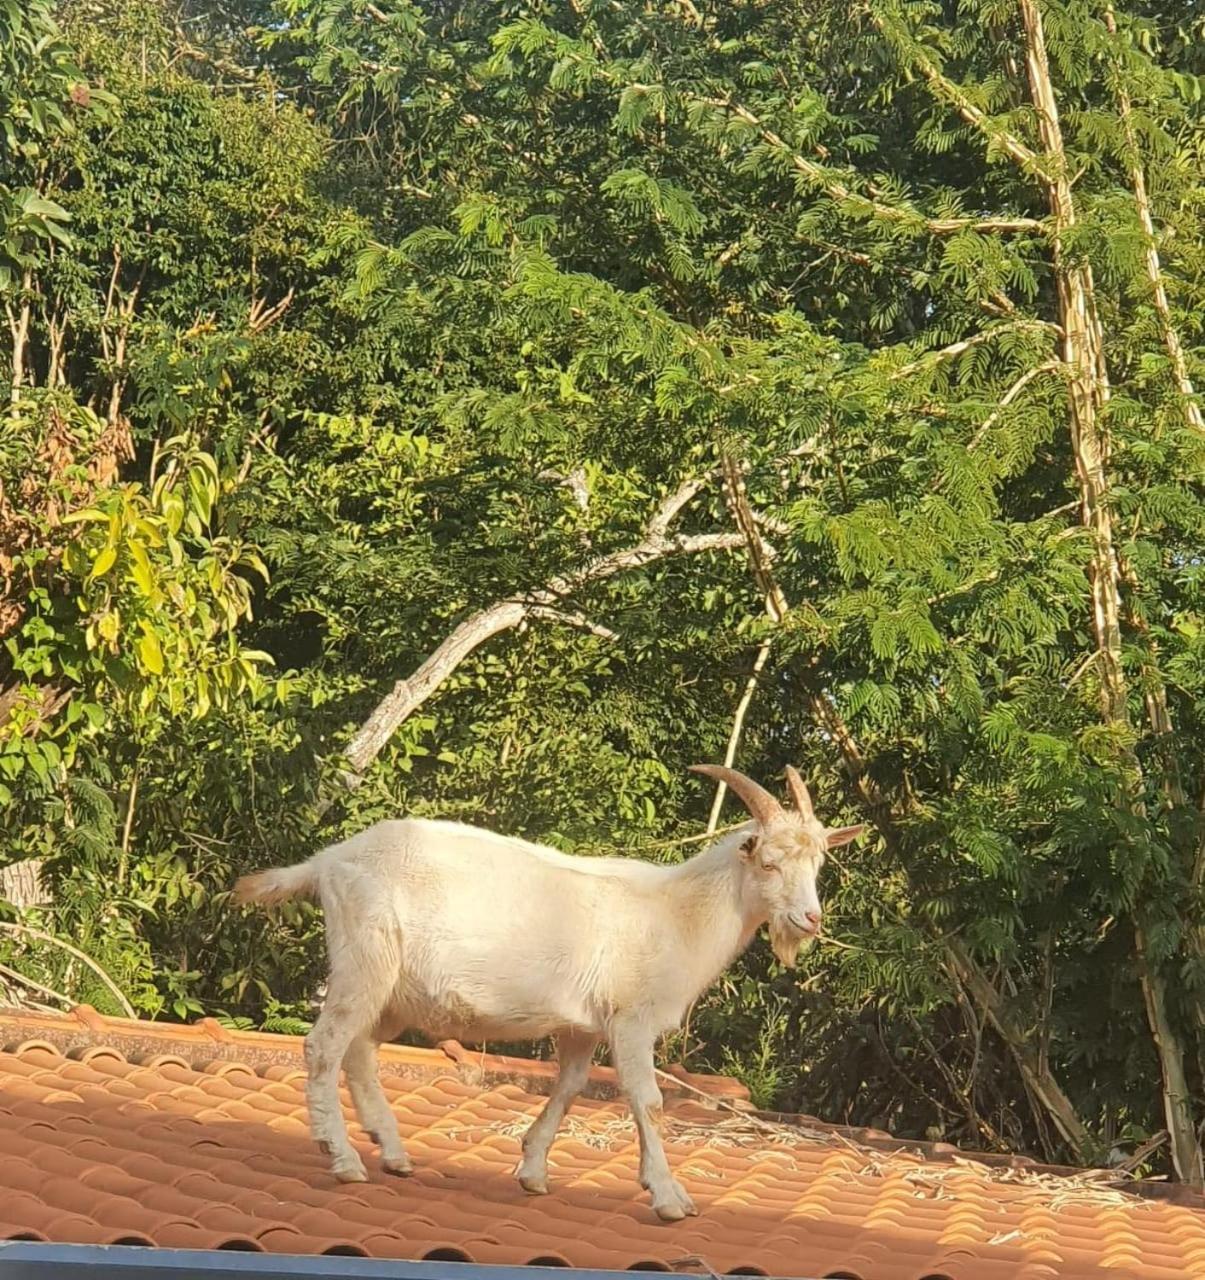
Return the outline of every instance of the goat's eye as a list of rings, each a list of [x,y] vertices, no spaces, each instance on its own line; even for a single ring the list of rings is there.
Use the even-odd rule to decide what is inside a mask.
[[[764,871],[777,873],[781,874],[781,867],[776,863],[762,861],[761,866]]]

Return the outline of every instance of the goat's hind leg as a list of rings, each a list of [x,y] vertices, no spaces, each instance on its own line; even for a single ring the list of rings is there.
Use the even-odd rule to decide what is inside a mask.
[[[413,1166],[401,1140],[396,1119],[380,1082],[378,1058],[378,1034],[359,1036],[352,1041],[343,1058],[343,1070],[359,1122],[381,1151],[382,1166],[386,1172],[400,1176],[407,1176],[413,1172]]]
[[[598,1040],[592,1036],[568,1033],[557,1037],[558,1078],[544,1107],[523,1138],[523,1156],[515,1174],[522,1188],[532,1194],[546,1194],[548,1190],[548,1153],[564,1116],[587,1080],[593,1052]]]
[[[356,979],[331,974],[323,1009],[306,1039],[305,1054],[307,1069],[306,1094],[312,1136],[323,1151],[331,1157],[331,1167],[336,1179],[345,1182],[367,1182],[367,1174],[362,1160],[350,1143],[340,1103],[338,1088],[339,1071],[352,1043],[371,1034],[386,998],[384,993],[378,998],[369,985],[357,985]],[[358,981],[363,984],[366,970],[359,967]],[[358,967],[352,964],[350,972],[355,973]]]

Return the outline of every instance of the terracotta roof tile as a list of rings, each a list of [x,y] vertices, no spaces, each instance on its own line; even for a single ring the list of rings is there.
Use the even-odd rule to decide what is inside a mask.
[[[610,1070],[598,1069],[552,1154],[553,1194],[529,1199],[512,1180],[522,1128],[539,1109],[554,1074],[548,1064],[480,1054],[451,1043],[429,1051],[388,1046],[382,1053],[383,1083],[417,1166],[414,1178],[340,1186],[307,1134],[299,1040],[226,1030],[209,1020],[189,1028],[111,1019],[84,1007],[67,1016],[0,1014],[0,1239],[346,1254],[386,1258],[442,1258],[473,1262],[890,1280],[1205,1280],[1205,1207],[1137,1198],[1016,1159],[967,1158],[953,1148],[901,1143],[875,1131],[843,1130],[803,1117],[759,1118],[736,1081],[682,1074],[664,1082],[670,1161],[702,1211],[700,1217],[670,1226],[656,1221],[636,1183],[637,1147]]]

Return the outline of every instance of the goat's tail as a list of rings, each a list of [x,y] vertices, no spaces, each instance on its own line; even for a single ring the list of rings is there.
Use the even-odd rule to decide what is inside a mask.
[[[311,860],[293,866],[269,869],[241,877],[235,884],[233,890],[233,899],[237,904],[258,903],[270,905],[303,896],[313,896],[318,888],[318,879]]]

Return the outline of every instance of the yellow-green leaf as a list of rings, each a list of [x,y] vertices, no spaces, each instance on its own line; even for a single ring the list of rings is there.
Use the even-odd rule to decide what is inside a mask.
[[[145,549],[139,544],[135,542],[129,544],[129,551],[131,559],[131,573],[137,586],[145,596],[151,597],[154,593],[154,575]]]
[[[112,545],[106,545],[94,561],[90,576],[90,579],[94,580],[104,575],[115,563],[117,556],[117,548]]]
[[[102,638],[109,642],[115,641],[120,631],[120,615],[115,611],[109,611],[100,618],[97,624],[97,630]]]
[[[107,522],[109,518],[108,514],[95,508],[88,508],[67,514],[59,521],[63,525],[70,525],[88,522]]]
[[[164,669],[164,663],[162,651],[158,638],[153,631],[146,629],[139,643],[139,655],[143,664],[152,674],[161,675]]]
[[[210,478],[204,469],[198,467],[189,472],[189,487],[191,491],[195,508],[202,523],[208,524],[212,514],[213,496],[213,487]]]
[[[177,534],[185,516],[185,507],[181,498],[176,493],[168,491],[163,494],[162,503],[165,521],[170,534]]]
[[[211,706],[209,691],[209,680],[203,671],[198,671],[196,675],[195,690],[194,715],[199,718],[207,714]]]

